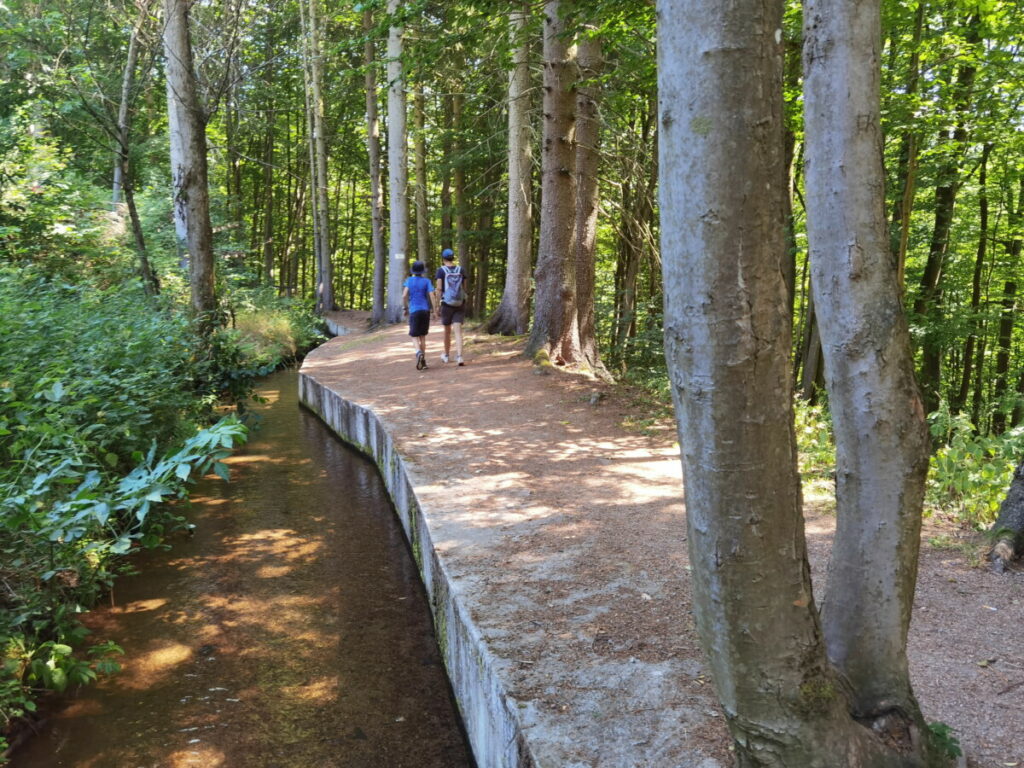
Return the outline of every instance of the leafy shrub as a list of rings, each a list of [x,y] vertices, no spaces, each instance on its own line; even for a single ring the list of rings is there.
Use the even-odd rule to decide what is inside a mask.
[[[189,322],[180,314],[147,301],[135,287],[101,290],[45,279],[22,269],[0,268],[0,502],[0,726],[30,710],[37,691],[85,683],[114,668],[109,645],[84,661],[71,653],[86,633],[76,619],[111,583],[123,566],[120,557],[136,546],[157,547],[170,531],[186,525],[171,503],[185,498],[189,481],[211,470],[227,476],[222,460],[246,433],[233,416],[199,432],[196,424],[210,415],[215,386],[209,376],[211,364]]]
[[[978,528],[990,525],[996,518],[999,507],[1009,487],[1015,468],[1024,449],[1024,427],[1019,427],[1000,435],[977,435],[968,417],[963,414],[952,415],[945,406],[929,416],[931,433],[940,446],[931,457],[927,501],[930,508],[950,513],[963,523]]]

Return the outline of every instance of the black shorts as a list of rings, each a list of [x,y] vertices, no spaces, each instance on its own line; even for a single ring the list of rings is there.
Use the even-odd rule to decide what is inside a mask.
[[[429,330],[430,320],[430,310],[420,310],[410,313],[409,318],[409,335],[413,337],[418,337],[427,335]]]
[[[459,306],[455,307],[442,302],[440,309],[440,315],[442,324],[446,326],[456,323],[460,324],[464,322],[465,308],[465,303]]]

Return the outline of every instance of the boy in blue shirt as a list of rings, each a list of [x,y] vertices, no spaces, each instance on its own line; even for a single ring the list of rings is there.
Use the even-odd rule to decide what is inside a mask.
[[[404,282],[402,299],[409,318],[409,335],[413,338],[416,349],[416,370],[423,370],[427,368],[425,357],[425,346],[426,336],[429,330],[431,312],[437,313],[433,283],[424,276],[425,266],[424,262],[417,260],[411,266],[412,275]]]

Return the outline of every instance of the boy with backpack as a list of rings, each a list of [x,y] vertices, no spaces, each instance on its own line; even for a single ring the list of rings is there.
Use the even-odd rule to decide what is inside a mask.
[[[465,314],[466,290],[466,272],[463,267],[454,265],[455,255],[452,249],[447,248],[442,251],[442,264],[435,276],[437,292],[441,297],[440,315],[444,331],[444,352],[441,357],[443,363],[449,363],[452,328],[455,327],[456,353],[456,361],[459,366],[464,365],[462,354],[462,326]]]
[[[436,311],[434,288],[429,279],[424,276],[425,268],[424,262],[418,260],[413,262],[411,269],[412,275],[404,282],[402,299],[409,318],[409,335],[413,338],[416,349],[416,370],[423,370],[427,368],[425,357],[425,341],[429,329],[431,310]]]

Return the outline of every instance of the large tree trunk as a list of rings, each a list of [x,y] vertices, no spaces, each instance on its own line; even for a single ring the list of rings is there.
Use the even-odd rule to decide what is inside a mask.
[[[189,31],[188,0],[165,0],[165,18],[164,39],[169,113],[173,114],[171,121],[172,172],[175,215],[185,226],[185,245],[189,260],[191,303],[192,310],[202,317],[202,328],[208,329],[217,322],[213,316],[216,306],[211,221],[210,223],[205,116],[198,101]]]
[[[739,766],[880,768],[923,764],[912,754],[905,755],[855,718],[842,681],[829,664],[811,589],[795,455],[789,363],[791,329],[782,264],[786,257],[783,213],[782,52],[776,36],[782,25],[782,1],[744,0],[713,6],[695,0],[661,0],[659,10],[660,167],[666,350],[682,445],[695,619],[730,729]],[[854,70],[839,79],[846,84],[871,75]],[[812,10],[808,23],[821,26],[826,23]],[[843,39],[830,33],[832,46]]]
[[[532,157],[529,114],[530,105],[529,88],[529,42],[524,33],[529,13],[528,5],[510,14],[510,37],[513,48],[513,68],[509,76],[508,105],[508,167],[507,262],[504,290],[500,304],[488,323],[487,329],[489,333],[521,335],[527,332],[529,321],[530,270],[532,247]]]
[[[388,0],[387,11],[392,18],[387,45],[388,117],[388,158],[390,213],[387,319],[389,323],[399,323],[403,318],[402,294],[408,263],[409,223],[408,218],[408,188],[406,106],[405,82],[402,62],[403,28],[397,25],[395,15],[400,8],[401,0]]]
[[[379,325],[384,319],[384,292],[386,257],[383,227],[384,206],[381,173],[380,135],[377,104],[377,86],[374,45],[371,33],[373,26],[372,10],[366,9],[363,15],[363,29],[366,36],[364,51],[367,127],[367,143],[371,192],[370,201],[373,256],[373,285],[371,319],[372,325]]]
[[[544,4],[544,78],[542,154],[541,169],[542,182],[539,250],[535,274],[536,290],[533,327],[527,347],[527,354],[546,353],[551,360],[560,364],[575,364],[580,358],[576,297],[574,251],[576,182],[575,163],[575,100],[573,90],[577,79],[575,46],[566,40],[562,4],[557,0],[550,0]]]
[[[1020,556],[1024,549],[1024,460],[1022,460],[1015,470],[1011,484],[1006,496],[1001,505],[998,517],[991,530],[997,539],[990,554],[994,570],[1001,573],[1011,561]]]
[[[805,103],[807,212],[812,280],[837,450],[837,529],[833,546],[823,624],[829,658],[850,685],[852,714],[860,722],[899,733],[908,761],[929,759],[929,733],[910,686],[906,645],[916,580],[924,488],[929,452],[927,423],[914,376],[908,324],[904,315],[885,222],[880,105],[880,0],[850,4],[842,0],[808,0],[805,9]]]
[[[598,103],[601,88],[596,81],[601,73],[603,64],[600,38],[594,37],[592,30],[586,30],[578,43],[578,60],[581,82],[576,91],[576,160],[577,182],[575,244],[577,311],[580,348],[580,363],[604,378],[610,378],[600,360],[598,351],[594,307],[597,226],[599,203],[598,171],[599,167],[600,118]]]

